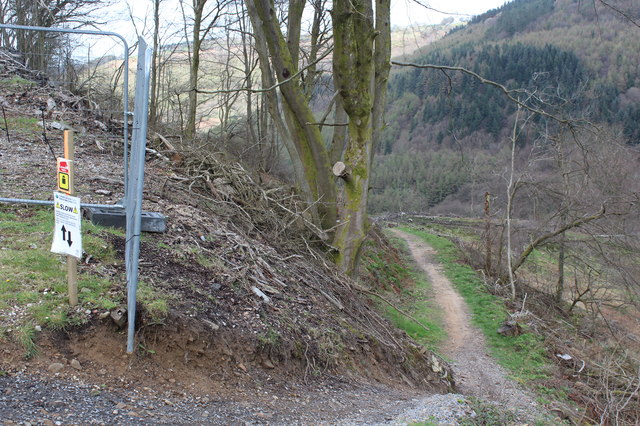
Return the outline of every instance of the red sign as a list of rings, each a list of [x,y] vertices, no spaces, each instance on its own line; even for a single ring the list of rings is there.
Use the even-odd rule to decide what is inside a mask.
[[[72,161],[64,158],[57,158],[57,176],[58,190],[64,192],[68,194],[70,190],[71,182],[71,173]]]
[[[61,173],[69,173],[69,161],[65,159],[58,159],[58,172]]]

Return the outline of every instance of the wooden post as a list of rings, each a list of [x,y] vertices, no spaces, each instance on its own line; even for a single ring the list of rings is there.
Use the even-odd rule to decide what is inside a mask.
[[[67,272],[68,282],[69,304],[74,307],[78,302],[77,279],[77,259],[73,256],[67,256]],[[74,196],[74,150],[73,131],[65,130],[63,134],[64,150],[64,158],[70,160],[69,179],[69,189],[68,194]]]
[[[491,241],[491,227],[490,204],[490,193],[486,191],[485,196],[485,204],[484,208],[485,224],[485,270],[488,275],[491,275],[492,271],[492,255],[491,250],[492,246]]]

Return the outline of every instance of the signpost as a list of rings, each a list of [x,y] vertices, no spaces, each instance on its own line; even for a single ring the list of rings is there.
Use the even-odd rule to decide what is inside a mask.
[[[54,201],[55,223],[54,237],[52,245],[51,251],[60,254],[64,254],[77,258],[81,258],[82,254],[81,229],[80,198],[71,196],[54,191]]]
[[[70,172],[72,165],[72,161],[65,158],[57,158],[57,177],[58,190],[66,193],[70,193],[71,183],[71,176]]]
[[[64,158],[57,158],[57,182],[58,190],[65,193],[54,192],[54,201],[55,223],[54,236],[51,251],[57,253],[67,255],[67,269],[69,302],[72,307],[78,303],[77,280],[77,262],[82,256],[81,219],[80,199],[73,196],[74,192],[73,160],[74,155],[73,132],[66,130],[64,134]]]
[[[124,37],[115,33],[76,29],[0,24],[0,29],[13,29],[19,31],[34,31],[46,33],[64,33],[98,35],[118,38],[124,46],[123,61],[124,72],[122,94],[123,116],[123,168],[125,197],[121,204],[112,205],[90,204],[80,204],[85,208],[108,209],[112,208],[125,209],[127,233],[125,253],[128,299],[128,316],[129,322],[127,342],[127,352],[132,354],[134,349],[136,296],[138,280],[140,241],[140,233],[143,228],[142,221],[142,205],[146,139],[151,56],[152,52],[143,39],[139,39],[138,63],[136,81],[135,112],[129,111],[129,86],[128,82],[129,64],[129,47]],[[73,247],[73,254],[63,251],[67,256],[69,295],[69,301],[72,306],[78,304],[77,289],[77,260],[82,254],[79,216],[74,215],[74,211],[81,211],[74,196],[73,156],[73,133],[65,131],[64,158],[58,163],[56,178],[58,190],[57,198],[60,207],[56,209],[57,218],[53,248],[68,250]],[[0,197],[0,203],[21,203],[39,205],[56,205],[54,200],[43,200]],[[134,132],[131,142],[131,151],[136,151],[136,158],[129,161],[129,119],[134,116]],[[164,222],[152,226],[156,229],[164,229]],[[134,188],[129,188],[129,179],[135,182]],[[70,211],[61,205],[72,206]],[[57,220],[69,222],[62,223]]]

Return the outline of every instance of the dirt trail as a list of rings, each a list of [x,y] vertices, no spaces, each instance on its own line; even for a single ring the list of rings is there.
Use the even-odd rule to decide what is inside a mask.
[[[441,271],[441,266],[435,259],[435,251],[418,237],[396,229],[391,229],[397,236],[407,241],[412,255],[419,266],[425,271],[433,288],[436,304],[442,308],[445,327],[450,341],[442,348],[444,355],[453,360],[452,365],[459,390],[464,394],[503,404],[508,407],[516,409],[532,416],[536,416],[537,404],[533,398],[515,383],[507,378],[505,370],[496,363],[487,353],[484,338],[481,331],[471,325],[469,312],[463,299],[454,289],[451,283]]]

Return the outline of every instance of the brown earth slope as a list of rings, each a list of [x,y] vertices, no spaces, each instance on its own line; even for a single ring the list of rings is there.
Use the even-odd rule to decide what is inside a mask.
[[[155,316],[144,304],[136,337],[137,349],[133,355],[124,354],[126,334],[101,311],[82,301],[80,307],[67,309],[70,319],[82,317],[86,324],[57,331],[44,329],[36,339],[41,355],[27,361],[12,332],[0,333],[3,346],[0,362],[0,386],[6,398],[24,398],[20,404],[0,407],[0,417],[16,421],[84,422],[80,408],[90,396],[114,411],[99,410],[93,417],[97,422],[204,421],[212,411],[247,421],[335,421],[359,413],[380,422],[401,409],[402,402],[417,392],[445,392],[452,387],[451,377],[432,365],[432,357],[373,310],[367,299],[356,290],[352,281],[340,275],[324,261],[315,236],[290,190],[282,184],[263,188],[240,164],[226,163],[205,151],[183,154],[178,165],[156,150],[148,152],[143,209],[168,216],[167,233],[144,235],[141,250],[140,278],[154,291],[168,296],[169,311]],[[2,158],[0,197],[50,199],[55,186],[55,155],[61,155],[59,122],[76,129],[77,192],[84,202],[113,203],[123,195],[121,146],[117,122],[69,93],[38,83],[9,81],[4,74],[0,97],[7,120],[0,146]],[[124,263],[102,264],[86,252],[79,269],[114,281],[109,297],[124,304]],[[124,238],[105,231],[99,235],[115,248],[118,258],[123,259]],[[9,331],[10,319],[21,307],[16,303],[0,310],[0,326]],[[0,204],[5,213],[26,212],[34,206]],[[144,400],[157,407],[144,408]]]

